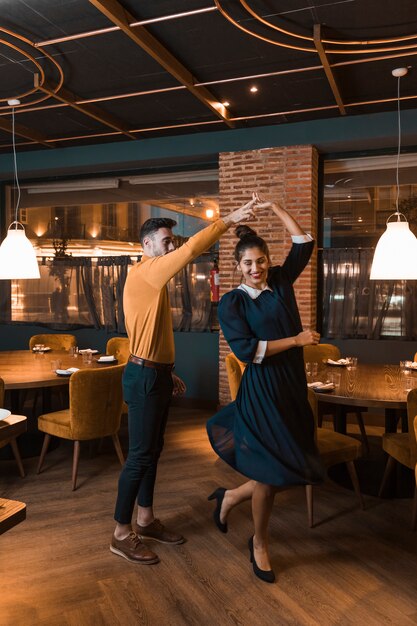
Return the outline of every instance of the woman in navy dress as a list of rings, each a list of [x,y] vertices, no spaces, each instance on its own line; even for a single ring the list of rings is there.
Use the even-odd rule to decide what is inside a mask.
[[[308,400],[302,347],[319,343],[319,333],[309,330],[303,331],[292,285],[308,263],[314,246],[312,239],[283,208],[273,203],[259,201],[257,208],[271,208],[281,220],[293,238],[292,248],[283,265],[272,267],[267,243],[247,226],[240,226],[235,230],[239,240],[235,249],[235,258],[242,275],[242,284],[222,297],[218,310],[221,329],[232,351],[246,366],[236,399],[208,421],[207,428],[210,442],[216,453],[231,466],[250,480],[236,489],[219,488],[208,498],[216,500],[214,519],[221,532],[227,532],[227,515],[236,504],[251,498],[255,534],[248,542],[254,573],[265,582],[273,582],[276,578],[270,564],[268,548],[268,526],[275,493],[279,490],[294,485],[316,484],[323,479],[324,473],[314,441],[314,419]]]

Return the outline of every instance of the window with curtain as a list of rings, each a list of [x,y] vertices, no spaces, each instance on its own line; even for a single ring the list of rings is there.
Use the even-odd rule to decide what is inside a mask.
[[[324,162],[323,229],[323,248],[322,255],[323,289],[322,335],[329,338],[360,338],[373,339],[390,338],[417,339],[417,308],[416,281],[370,281],[369,277],[375,245],[385,229],[387,218],[395,211],[396,181],[396,155],[331,160]],[[399,209],[405,214],[412,231],[417,235],[417,154],[401,154],[400,168]]]
[[[188,238],[218,217],[218,169],[206,169],[108,177],[75,179],[49,182],[39,181],[21,184],[20,218],[25,220],[26,233],[37,251],[40,265],[41,280],[4,281],[0,293],[0,322],[38,324],[57,329],[67,329],[87,326],[121,332],[125,331],[122,301],[123,288],[129,268],[142,253],[139,237],[139,226],[147,219],[153,217],[170,217],[178,223],[173,232],[181,238]],[[210,300],[209,274],[215,250],[193,262],[169,283],[175,330],[184,331],[211,330],[217,328],[215,309]],[[9,184],[6,188],[6,197],[9,214],[13,211],[16,190]]]
[[[40,264],[41,280],[2,281],[4,287],[0,293],[0,323],[33,324],[47,327],[56,330],[65,330],[87,327],[102,328],[110,332],[126,333],[123,310],[123,290],[129,268],[134,263],[129,256],[114,257],[70,257],[43,259]],[[210,300],[210,270],[212,266],[212,256],[206,253],[189,264],[169,282],[168,287],[171,302],[174,330],[183,332],[210,331],[218,329],[215,305]]]

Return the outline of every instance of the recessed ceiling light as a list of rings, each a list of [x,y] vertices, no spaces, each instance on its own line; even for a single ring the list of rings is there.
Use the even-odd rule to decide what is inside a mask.
[[[250,87],[250,91],[251,93],[255,93],[258,92],[258,88],[257,87],[253,85],[253,86]]]
[[[226,101],[222,102],[222,104],[225,108],[226,107],[230,106],[230,102],[229,101]]]

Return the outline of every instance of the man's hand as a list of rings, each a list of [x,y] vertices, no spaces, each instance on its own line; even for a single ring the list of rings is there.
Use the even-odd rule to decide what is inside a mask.
[[[254,192],[252,195],[252,199],[244,205],[238,209],[232,212],[223,218],[223,222],[228,226],[234,224],[238,224],[239,222],[246,221],[254,217],[255,217],[254,208],[257,204],[258,201],[257,196]]]
[[[173,396],[178,396],[183,395],[186,391],[186,386],[183,380],[173,373],[172,374],[172,378],[174,386],[173,389]]]

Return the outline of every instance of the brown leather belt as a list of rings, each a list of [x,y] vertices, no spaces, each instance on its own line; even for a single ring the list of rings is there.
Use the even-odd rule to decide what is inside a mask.
[[[174,364],[168,364],[155,362],[135,356],[136,355],[129,355],[129,361],[142,366],[159,370],[166,370],[170,371],[174,368]]]

